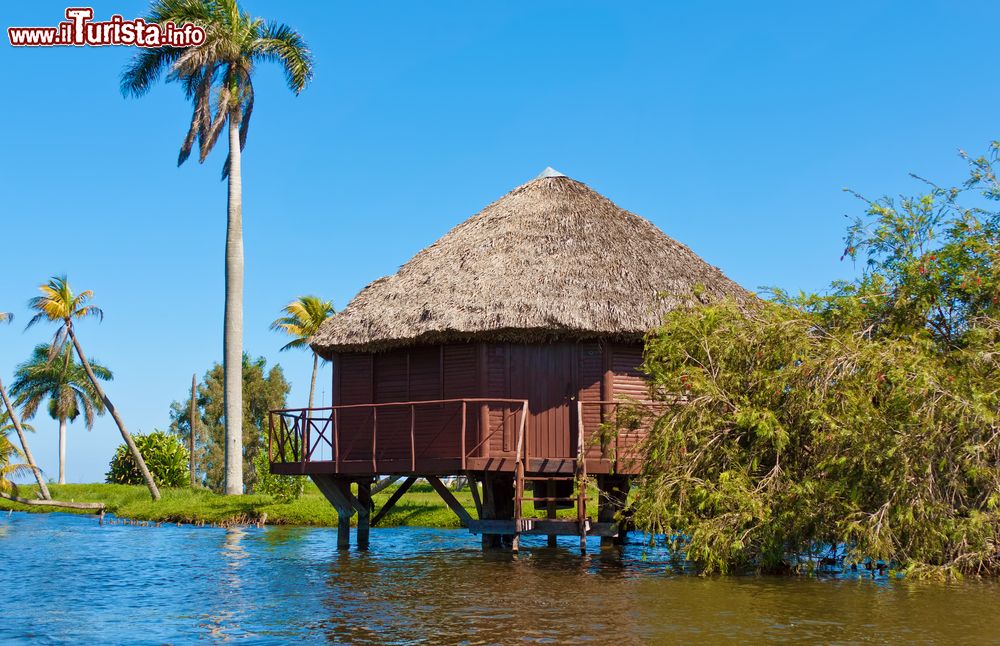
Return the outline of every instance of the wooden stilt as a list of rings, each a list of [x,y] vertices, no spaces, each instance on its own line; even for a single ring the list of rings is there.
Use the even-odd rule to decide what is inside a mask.
[[[310,475],[312,479],[320,490],[337,511],[338,517],[338,538],[337,543],[338,549],[348,549],[350,544],[350,521],[357,508],[351,503],[350,484],[348,480],[328,475]]]
[[[546,503],[547,518],[552,519],[556,519],[556,503],[555,499],[556,495],[556,485],[555,481],[550,479],[546,481],[546,495],[549,499]],[[557,535],[549,535],[547,538],[547,543],[549,547],[557,547]]]
[[[602,536],[601,541],[602,549],[620,545],[624,543],[626,532],[619,515],[626,505],[629,488],[629,480],[627,476],[613,475],[606,475],[597,477],[597,483],[599,491],[598,502],[598,522],[618,522],[619,526],[617,536]]]
[[[357,538],[356,540],[358,548],[362,550],[367,550],[369,546],[370,530],[370,522],[372,506],[371,492],[372,478],[363,478],[357,481],[357,487],[358,491],[357,500],[359,504],[358,511]]]
[[[483,505],[482,520],[514,520],[514,479],[512,475],[493,472],[485,472],[483,482]],[[495,549],[505,546],[512,546],[513,536],[509,535],[483,533],[482,538],[482,545],[484,550]]]

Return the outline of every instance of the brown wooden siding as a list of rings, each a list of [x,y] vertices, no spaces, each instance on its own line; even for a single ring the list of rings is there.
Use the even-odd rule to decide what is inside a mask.
[[[638,346],[592,342],[540,344],[463,344],[417,348],[379,353],[343,353],[334,357],[334,404],[398,402],[477,397],[529,399],[530,413],[527,451],[531,457],[569,458],[575,454],[577,424],[575,398],[584,401],[614,400],[626,397],[643,400],[647,397],[646,383],[638,369],[642,359],[642,347]],[[417,406],[413,420],[416,451],[426,457],[459,455],[461,417],[455,405]],[[480,440],[495,430],[479,454],[514,456],[517,429],[509,410],[470,404],[466,416],[466,449],[471,450]],[[378,410],[377,458],[410,458],[410,413],[408,408]],[[344,459],[355,460],[371,457],[372,411],[340,411],[340,423]],[[597,406],[584,406],[584,424],[590,436],[610,411]],[[598,459],[606,449],[591,443],[587,457]]]

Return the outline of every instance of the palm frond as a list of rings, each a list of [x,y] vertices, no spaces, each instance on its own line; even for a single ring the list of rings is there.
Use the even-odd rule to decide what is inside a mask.
[[[43,343],[35,347],[30,359],[17,366],[10,390],[16,405],[22,408],[22,415],[27,419],[34,417],[41,403],[47,399],[49,413],[54,420],[64,416],[71,420],[76,418],[82,410],[90,421],[95,414],[103,414],[105,408],[82,364],[74,359],[73,348],[64,341],[56,354],[57,360],[50,360],[51,346]],[[110,380],[113,376],[108,368],[91,358],[90,360],[95,377],[102,380]]]
[[[211,121],[211,93],[214,74],[214,69],[208,69],[187,78],[195,82],[197,87],[193,96],[195,105],[188,133],[182,145],[178,159],[178,166],[184,163],[189,156],[196,140],[207,131]]]
[[[300,93],[312,78],[313,72],[312,54],[299,33],[287,25],[272,21],[262,28],[253,53],[255,58],[280,63],[283,69],[288,87],[296,94]]]
[[[335,310],[331,302],[312,295],[304,295],[287,304],[282,310],[286,315],[277,319],[271,323],[270,329],[283,332],[295,338],[282,347],[281,351],[308,346],[308,339],[313,336],[327,319],[334,314]]]
[[[203,0],[157,0],[152,3],[145,21],[158,23],[173,22],[177,24],[188,22],[196,23],[205,28],[210,28],[213,20],[212,12],[214,3]]]
[[[170,67],[179,57],[181,53],[180,49],[169,47],[162,47],[153,49],[141,49],[133,57],[121,74],[120,85],[121,93],[125,96],[139,97],[147,93],[166,69]]]
[[[13,313],[9,312],[0,312],[0,323],[11,323],[14,317]]]

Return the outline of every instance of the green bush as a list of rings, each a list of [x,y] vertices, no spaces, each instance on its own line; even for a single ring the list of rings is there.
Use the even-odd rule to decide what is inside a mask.
[[[260,493],[269,495],[282,502],[287,502],[299,498],[304,490],[305,477],[296,476],[278,475],[270,473],[270,467],[266,447],[254,456],[253,462],[256,473],[256,482],[252,493]]]
[[[154,479],[158,486],[175,487],[185,486],[189,481],[189,452],[178,437],[159,431],[155,431],[147,435],[141,434],[132,437]],[[144,485],[145,482],[127,446],[123,444],[118,447],[110,464],[110,469],[106,476],[106,482],[120,484]]]

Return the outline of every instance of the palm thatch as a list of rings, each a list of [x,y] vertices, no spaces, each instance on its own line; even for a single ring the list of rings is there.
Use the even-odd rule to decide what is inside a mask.
[[[343,310],[325,322],[309,342],[325,358],[338,351],[375,351],[412,345],[483,339],[518,342],[604,337],[624,340],[637,339],[660,322],[667,311],[684,305],[727,297],[747,301],[749,293],[642,217],[622,209],[587,186],[547,169],[542,175],[508,193],[413,257],[394,275],[376,280],[365,288]]]

